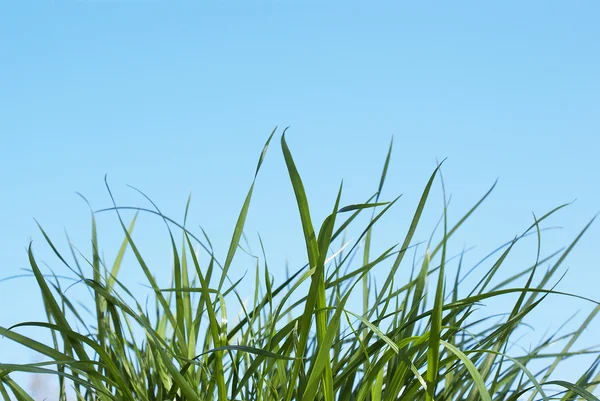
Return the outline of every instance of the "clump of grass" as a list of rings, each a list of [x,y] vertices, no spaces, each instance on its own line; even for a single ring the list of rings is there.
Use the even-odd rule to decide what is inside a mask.
[[[40,226],[42,233],[56,255],[90,291],[96,321],[85,321],[80,307],[69,300],[58,279],[48,279],[42,274],[30,245],[29,258],[32,272],[41,292],[48,322],[24,322],[9,328],[0,327],[1,335],[46,357],[46,362],[27,364],[0,364],[0,392],[4,399],[33,400],[10,376],[12,372],[56,375],[60,401],[71,391],[78,400],[126,400],[133,401],[192,400],[313,401],[472,400],[597,399],[593,394],[599,379],[600,356],[594,350],[574,351],[577,339],[599,310],[598,305],[582,325],[569,334],[553,334],[525,354],[511,355],[507,348],[527,315],[551,293],[558,293],[547,285],[590,224],[562,251],[542,258],[539,250],[540,224],[564,205],[536,219],[526,231],[488,256],[496,261],[469,292],[459,287],[462,262],[454,279],[447,278],[448,241],[490,194],[493,187],[461,218],[450,226],[445,206],[440,225],[444,229],[439,242],[430,238],[425,247],[416,248],[414,235],[440,167],[433,172],[424,189],[403,242],[373,256],[370,236],[377,223],[397,201],[379,202],[392,150],[391,144],[376,193],[364,203],[341,206],[341,186],[330,213],[316,230],[300,175],[283,133],[281,147],[295,196],[304,235],[308,263],[276,285],[265,262],[262,270],[256,262],[256,286],[250,307],[241,302],[240,281],[228,285],[228,273],[242,237],[256,179],[274,131],[260,156],[254,178],[243,204],[224,262],[220,263],[207,238],[202,239],[156,210],[133,208],[163,218],[169,232],[173,256],[172,288],[160,287],[132,236],[135,219],[127,224],[117,203],[109,210],[117,215],[125,237],[115,261],[110,266],[100,257],[95,218],[92,214],[92,256],[86,259],[71,246],[73,263],[66,260]],[[515,244],[529,234],[538,236],[538,257],[534,265],[492,287],[493,282]],[[132,252],[153,293],[156,306],[150,313],[117,277],[126,251]],[[518,298],[501,321],[487,317],[474,320],[473,313],[479,302],[512,294]],[[562,360],[589,352],[597,356],[574,383],[552,377]],[[372,215],[355,240],[345,245],[341,239],[351,223],[364,212]],[[28,326],[45,328],[53,335],[51,346],[19,333],[19,329]],[[388,274],[376,291],[370,284],[369,273],[379,265],[388,265]],[[238,323],[229,325],[226,304],[232,300],[238,302],[243,312]],[[425,248],[417,266],[407,261],[408,251]],[[362,299],[362,311],[351,311],[349,299],[354,296]],[[530,365],[551,356],[551,363],[534,372]],[[547,351],[557,340],[565,344],[560,353]],[[538,266],[551,262],[551,268],[539,276]],[[405,282],[398,282],[400,272],[413,272]],[[202,247],[201,256],[192,250]]]

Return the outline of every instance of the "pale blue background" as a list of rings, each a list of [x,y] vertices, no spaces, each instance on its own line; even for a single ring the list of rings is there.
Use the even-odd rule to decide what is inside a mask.
[[[67,250],[64,229],[85,254],[89,255],[89,213],[86,205],[74,192],[82,192],[96,209],[111,205],[103,180],[106,173],[120,205],[148,205],[126,183],[144,190],[167,214],[181,221],[188,192],[193,191],[190,228],[199,233],[198,224],[207,230],[222,260],[264,141],[275,125],[290,126],[288,140],[306,185],[315,220],[320,221],[330,211],[339,180],[345,179],[345,203],[361,202],[375,191],[390,137],[395,136],[394,153],[383,198],[406,194],[373,236],[379,250],[402,239],[421,191],[437,160],[448,158],[443,170],[448,191],[453,194],[449,221],[455,221],[499,177],[499,184],[491,198],[457,236],[450,254],[476,244],[464,262],[469,266],[532,223],[532,210],[539,216],[559,204],[579,199],[547,225],[565,227],[546,234],[543,250],[547,253],[567,244],[600,209],[597,155],[600,144],[600,4],[594,1],[462,2],[423,4],[404,2],[372,2],[224,1],[201,6],[198,2],[136,1],[6,1],[0,3],[0,180],[3,190],[0,199],[0,232],[1,278],[17,274],[28,265],[25,249],[32,238],[36,255],[60,274],[68,273],[49,252],[32,218],[37,218],[63,252]],[[260,231],[267,248],[271,270],[279,280],[287,257],[292,268],[304,264],[304,250],[298,218],[277,135],[259,177],[246,229],[254,251],[259,252],[255,232]],[[594,225],[564,265],[571,269],[558,288],[597,299],[599,227]],[[0,325],[44,318],[38,292],[31,278],[0,282]],[[167,287],[169,258],[164,227],[154,217],[142,216],[137,234],[157,275]],[[525,346],[581,308],[573,323],[581,322],[593,305],[552,297],[531,321],[537,331],[526,333]],[[121,238],[113,215],[98,215],[103,251],[110,262]],[[534,262],[535,240],[529,240],[508,264],[503,278]],[[443,204],[437,183],[418,240],[426,240]],[[36,359],[0,341],[3,361]],[[254,271],[251,259],[238,257],[231,276]],[[123,268],[123,279],[140,283],[140,270],[132,262]],[[585,339],[587,346],[596,341],[591,330]]]

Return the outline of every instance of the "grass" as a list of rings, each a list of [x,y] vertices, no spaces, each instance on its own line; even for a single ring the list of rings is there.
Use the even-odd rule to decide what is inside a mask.
[[[461,218],[450,226],[445,206],[440,223],[443,233],[420,246],[414,238],[434,182],[441,174],[439,165],[433,172],[424,189],[402,243],[372,256],[371,232],[397,200],[381,203],[379,196],[384,185],[392,148],[391,144],[376,192],[364,203],[340,206],[341,186],[331,212],[316,230],[300,174],[282,133],[281,147],[295,196],[306,247],[307,264],[276,285],[265,260],[256,262],[254,297],[249,307],[242,303],[241,280],[229,285],[228,272],[238,250],[257,177],[275,130],[260,155],[254,178],[243,204],[223,264],[214,254],[207,236],[201,239],[185,229],[189,200],[183,225],[165,216],[158,210],[116,206],[106,209],[118,217],[124,237],[116,259],[109,265],[100,255],[95,218],[92,213],[92,256],[86,257],[71,245],[71,261],[61,254],[40,226],[40,230],[58,259],[74,273],[79,285],[88,288],[95,321],[84,319],[84,306],[71,302],[57,277],[43,275],[30,245],[29,254],[31,269],[43,298],[48,322],[27,322],[0,329],[4,341],[11,340],[45,357],[45,362],[25,364],[0,363],[0,393],[5,400],[33,400],[26,390],[10,377],[13,372],[53,375],[58,382],[57,399],[100,400],[158,401],[165,400],[339,401],[446,400],[599,400],[593,394],[600,379],[600,354],[594,349],[575,350],[578,339],[600,309],[596,301],[594,310],[581,325],[569,333],[555,332],[527,351],[514,356],[510,347],[527,316],[549,295],[573,297],[548,287],[565,259],[593,221],[563,250],[547,256],[540,255],[541,223],[566,205],[560,206],[535,220],[527,230],[488,256],[496,260],[474,288],[462,288],[462,253],[454,279],[445,272],[451,261],[448,241],[489,195],[493,187]],[[132,236],[138,213],[151,213],[164,221],[169,232],[173,256],[172,287],[160,287]],[[139,303],[118,277],[125,253],[130,251],[151,288],[156,306],[152,312]],[[527,236],[537,236],[537,262],[525,270],[494,284],[515,244]],[[590,354],[595,358],[589,366],[582,366],[579,379],[571,383],[555,377],[556,368],[566,359]],[[474,312],[482,302],[513,295],[516,299],[500,320],[496,315],[476,318]],[[53,342],[49,345],[18,333],[29,325],[50,331]],[[345,234],[365,212],[371,215],[355,240],[346,244]],[[379,288],[372,286],[372,269],[383,264],[389,273]],[[230,324],[226,305],[236,302],[243,311],[238,323]],[[352,311],[349,305],[351,295],[361,299],[362,311]],[[132,221],[126,222],[121,214],[130,208],[138,211]],[[408,262],[407,253],[418,252],[423,255]],[[549,349],[555,343],[564,344],[560,353]],[[538,271],[540,264],[552,264],[543,274]]]

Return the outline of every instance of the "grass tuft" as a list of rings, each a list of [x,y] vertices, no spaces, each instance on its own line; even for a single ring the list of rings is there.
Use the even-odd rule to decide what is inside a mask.
[[[487,263],[491,265],[468,292],[464,287],[464,259],[465,250],[453,253],[449,240],[493,191],[495,184],[453,225],[448,221],[448,203],[442,178],[443,205],[441,238],[433,233],[423,248],[415,238],[433,186],[441,174],[441,164],[436,167],[425,186],[403,241],[375,253],[372,234],[378,223],[398,200],[380,201],[392,153],[390,142],[376,192],[363,203],[343,205],[341,184],[328,216],[319,224],[312,219],[304,185],[283,131],[280,143],[302,227],[307,264],[283,277],[271,274],[260,237],[262,256],[254,256],[255,290],[240,295],[243,277],[233,283],[228,274],[238,250],[246,251],[241,243],[254,189],[275,128],[264,145],[251,184],[238,215],[224,262],[220,263],[204,230],[200,238],[187,229],[188,199],[182,225],[163,214],[152,201],[153,209],[118,206],[107,183],[113,206],[91,214],[92,257],[85,257],[69,242],[71,257],[63,256],[40,225],[41,232],[53,252],[91,294],[86,304],[73,303],[57,276],[43,274],[30,244],[28,254],[32,273],[42,295],[47,322],[25,322],[6,328],[0,326],[0,335],[44,357],[44,362],[24,364],[0,363],[0,396],[5,400],[33,400],[26,390],[10,377],[15,372],[56,376],[58,384],[57,394],[48,394],[48,399],[148,401],[181,400],[224,401],[379,401],[520,400],[599,400],[593,393],[600,380],[600,354],[595,348],[577,349],[579,338],[600,311],[598,302],[555,290],[560,266],[592,223],[593,218],[564,250],[547,255],[541,255],[542,223],[567,205],[559,206],[539,218],[519,236],[502,245],[474,267]],[[553,333],[531,349],[515,352],[511,348],[527,318],[548,296],[577,297],[596,306],[586,319],[570,332]],[[172,286],[160,287],[133,237],[139,213],[155,215],[164,221],[169,237],[172,261]],[[95,215],[108,212],[116,214],[124,237],[114,261],[108,266],[101,257]],[[537,255],[534,265],[491,286],[497,279],[516,243],[531,235],[537,236]],[[131,252],[153,295],[143,306],[118,277],[126,253]],[[589,366],[582,366],[579,378],[572,383],[555,376],[566,359],[590,355],[596,357]],[[502,316],[483,316],[473,314],[483,301],[511,295],[517,297]],[[44,344],[19,332],[26,327],[42,328],[52,335],[52,345]],[[236,324],[228,313],[232,304],[242,309]],[[373,278],[375,268],[386,273],[378,289]],[[347,241],[346,231],[357,228],[360,233],[355,241]],[[133,219],[127,223],[121,214],[127,210],[136,210]],[[366,226],[359,228],[359,214],[370,213]],[[538,272],[541,263],[553,263],[545,273]],[[557,343],[563,344],[559,353],[552,346]],[[412,264],[408,262],[407,253],[414,253]],[[83,311],[92,313],[93,319],[87,320]]]

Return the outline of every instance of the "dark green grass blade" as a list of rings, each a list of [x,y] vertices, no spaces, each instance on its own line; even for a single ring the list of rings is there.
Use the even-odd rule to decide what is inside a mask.
[[[281,138],[282,150],[294,192],[302,224],[307,253],[310,266],[317,268],[311,279],[311,283],[300,325],[298,351],[300,356],[304,355],[308,341],[313,312],[316,308],[320,309],[325,307],[324,280],[324,267],[325,253],[332,235],[335,212],[326,219],[323,226],[320,244],[316,237],[311,218],[306,194],[299,174],[286,141],[285,142],[285,130]],[[326,401],[333,401],[333,390],[330,366],[328,364],[323,377],[323,383]],[[326,318],[323,311],[317,315],[317,342],[322,345],[326,335]],[[295,362],[290,379],[290,383],[295,383],[299,375],[301,366],[300,362]],[[291,401],[293,386],[289,386],[285,401]],[[298,388],[299,393],[305,393],[305,388]],[[338,194],[335,211],[339,202],[340,192]]]
[[[386,292],[395,274],[398,269],[411,242],[421,217],[423,211],[432,185],[437,173],[441,167],[441,163],[434,171],[431,176],[423,192],[406,236],[402,245],[399,253],[380,291],[380,293],[377,297],[376,304],[380,303],[383,296]]]
[[[580,386],[564,381],[560,380],[549,381],[544,383],[544,385],[558,385],[565,388],[578,395],[584,399],[590,401],[600,401],[598,398],[584,388]]]

